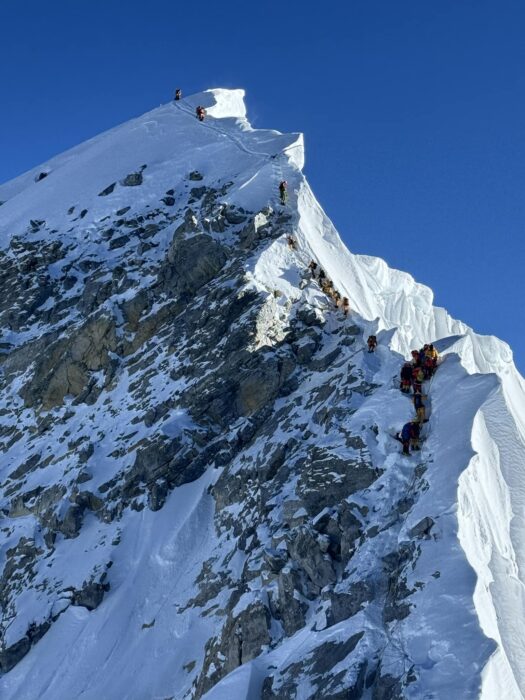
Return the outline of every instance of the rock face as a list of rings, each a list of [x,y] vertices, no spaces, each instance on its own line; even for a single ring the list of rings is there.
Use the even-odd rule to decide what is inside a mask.
[[[379,476],[363,437],[337,424],[335,414],[322,408],[329,396],[332,406],[360,400],[366,381],[363,374],[347,363],[344,382],[336,362],[340,352],[324,351],[334,340],[354,353],[358,342],[350,325],[340,322],[335,332],[325,332],[326,314],[304,302],[286,307],[275,329],[276,311],[268,312],[274,297],[251,287],[243,278],[245,258],[280,241],[285,232],[275,212],[253,213],[226,208],[216,234],[207,219],[219,191],[207,186],[190,192],[190,200],[202,199],[201,210],[193,205],[170,215],[164,208],[145,216],[123,209],[99,231],[121,262],[109,270],[103,258],[76,259],[66,244],[12,242],[17,268],[5,257],[3,317],[22,331],[44,323],[45,333],[3,354],[4,389],[16,387],[19,418],[31,411],[34,437],[29,459],[14,465],[4,484],[10,517],[34,517],[43,533],[42,545],[20,540],[8,552],[3,577],[2,605],[8,620],[19,614],[20,637],[3,643],[2,669],[13,668],[38,640],[28,632],[32,623],[44,625],[41,636],[70,605],[97,610],[110,586],[103,578],[116,544],[103,546],[95,564],[82,571],[83,582],[75,583],[54,570],[53,558],[65,541],[83,541],[89,522],[101,530],[144,508],[161,512],[172,489],[199,478],[209,469],[222,468],[210,492],[217,508],[215,528],[234,537],[220,559],[239,551],[246,561],[237,578],[225,574],[215,559],[205,560],[192,607],[206,613],[217,597],[229,591],[205,648],[202,666],[195,666],[192,697],[199,698],[225,676],[311,624],[317,608],[328,627],[357,615],[374,596],[372,583],[345,579],[345,565],[367,536],[366,514],[347,499],[369,487]],[[306,673],[318,679],[317,696],[336,683],[329,670],[358,647],[363,631],[337,646],[325,643],[310,652],[309,662],[276,671],[264,685],[264,697],[287,697]],[[164,254],[151,263],[150,286],[140,286],[132,273],[131,249],[145,239],[164,241]],[[39,619],[23,621],[23,611],[17,607],[18,579],[28,590],[37,585],[48,602]],[[52,468],[74,476],[49,489],[28,488],[35,474]],[[80,431],[83,414],[94,420],[94,408],[107,416],[94,435]],[[30,432],[3,428],[4,447],[25,442]],[[67,436],[67,450],[54,455],[45,450],[54,434]],[[348,688],[362,687],[365,657],[350,666],[357,669]],[[401,613],[396,596],[385,596],[389,620]],[[325,372],[322,385],[304,389],[311,372]],[[111,466],[86,489],[101,459]],[[50,263],[64,267],[62,277],[46,278]],[[20,314],[13,314],[10,298],[25,299]],[[274,333],[279,342],[258,346],[258,339]],[[119,409],[113,399],[127,385],[127,397]],[[35,297],[31,280],[49,279]],[[99,448],[108,428],[113,437],[103,453]],[[322,447],[314,435],[332,428]],[[21,278],[20,267],[28,254],[32,262]],[[174,219],[176,226],[171,237],[163,235]],[[50,616],[46,609],[56,608],[60,598],[59,614]],[[275,440],[278,433],[290,435],[285,441]],[[179,429],[177,415],[186,416]],[[100,194],[112,194],[112,185]],[[256,533],[267,532],[265,541]]]

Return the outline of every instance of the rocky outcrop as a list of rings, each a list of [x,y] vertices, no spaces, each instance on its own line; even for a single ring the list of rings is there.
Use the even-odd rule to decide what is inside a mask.
[[[189,300],[199,289],[215,277],[223,267],[228,257],[226,249],[209,236],[204,234],[196,235],[186,239],[180,237],[181,231],[178,231],[168,251],[168,264],[164,268],[162,274],[164,283],[167,288]],[[184,225],[184,233],[192,229],[194,225],[190,217]]]
[[[264,681],[263,698],[292,698],[301,686],[311,688],[309,698],[359,698],[365,689],[377,699],[402,689],[404,682],[382,671],[381,658],[394,625],[410,613],[414,589],[408,573],[419,555],[417,545],[433,535],[433,524],[423,520],[408,531],[409,543],[398,537],[412,495],[394,509],[367,501],[365,494],[385,473],[377,458],[376,434],[365,418],[352,420],[375,387],[354,358],[364,347],[359,326],[336,319],[311,280],[293,300],[253,282],[247,260],[281,242],[291,224],[290,216],[270,209],[253,213],[226,203],[230,184],[210,183],[204,173],[191,172],[181,187],[159,191],[150,207],[125,206],[104,216],[79,251],[65,234],[55,241],[45,221],[29,221],[30,238],[13,239],[9,253],[1,254],[0,277],[5,293],[0,302],[0,323],[10,330],[0,350],[1,388],[9,397],[9,417],[0,414],[0,439],[9,456],[9,470],[3,475],[5,530],[9,543],[0,585],[4,634],[13,619],[21,620],[18,633],[0,648],[0,669],[9,670],[40,640],[67,606],[104,607],[112,572],[108,571],[126,523],[166,508],[173,490],[209,474],[208,507],[214,514],[216,549],[195,574],[195,588],[179,606],[211,629],[200,658],[185,665],[192,685],[183,700],[196,700],[238,667],[269,654],[298,636],[316,630],[301,658],[291,658]],[[57,564],[65,551],[86,551],[86,538],[96,529],[98,545],[76,563],[86,568],[74,579]],[[18,598],[21,590],[39,593],[40,621],[27,619]],[[80,219],[89,202],[70,207],[71,226],[80,240]],[[370,608],[383,627],[372,636],[363,615]],[[120,185],[139,186],[143,169],[129,175]],[[21,522],[31,523],[33,538],[19,535]],[[116,182],[99,192],[110,205]],[[370,543],[383,536],[378,555],[369,554]],[[359,555],[365,549],[368,571],[361,571]],[[156,630],[149,617],[139,630]],[[422,471],[415,485],[423,486]]]
[[[106,316],[100,316],[90,320],[78,329],[69,338],[60,338],[49,347],[46,355],[38,359],[30,382],[26,384],[21,393],[26,406],[41,405],[46,410],[61,404],[66,395],[70,395],[80,400],[95,400],[102,388],[97,381],[91,381],[94,372],[103,371],[105,378],[104,384],[107,386],[113,374],[114,362],[110,354],[116,351],[117,341],[114,320]]]

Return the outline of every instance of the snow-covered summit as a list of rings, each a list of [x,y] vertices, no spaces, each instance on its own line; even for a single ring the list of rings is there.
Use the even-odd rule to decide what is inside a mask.
[[[250,127],[241,90],[215,89],[159,107],[54,158],[0,188],[0,345],[2,404],[0,414],[0,506],[3,517],[0,663],[2,696],[13,700],[185,698],[368,698],[521,698],[525,696],[525,540],[524,536],[525,386],[505,342],[479,335],[434,305],[431,290],[377,258],[349,253],[303,177],[303,136]],[[426,390],[430,415],[421,457],[402,458],[393,435],[414,414],[411,402],[396,388],[398,369],[411,350],[433,340],[444,361]],[[347,320],[306,271],[313,259],[352,305]],[[289,182],[289,205],[280,207],[277,187],[283,178]],[[365,352],[367,335],[377,334],[380,346],[373,356]],[[194,117],[198,104],[208,111],[203,124]]]
[[[67,225],[66,211],[79,202],[91,205],[83,223],[85,229],[96,225],[106,213],[107,201],[98,194],[113,183],[117,186],[128,174],[141,171],[141,166],[148,164],[143,173],[143,185],[137,202],[137,191],[118,188],[111,201],[125,206],[131,203],[144,206],[156,200],[159,188],[166,187],[185,177],[189,167],[206,169],[208,179],[216,181],[234,175],[237,186],[231,196],[233,203],[252,209],[262,208],[268,201],[267,191],[261,183],[271,170],[273,158],[294,162],[301,169],[304,157],[302,134],[285,135],[267,130],[253,130],[247,122],[242,90],[214,89],[164,105],[73,148],[0,187],[0,201],[4,202],[2,209],[3,245],[31,219],[43,219],[52,226]],[[204,105],[209,115],[202,125],[194,118],[196,105]],[[38,181],[43,173],[46,177]]]

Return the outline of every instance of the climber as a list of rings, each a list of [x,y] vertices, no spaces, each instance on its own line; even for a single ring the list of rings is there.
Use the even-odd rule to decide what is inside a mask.
[[[325,277],[320,281],[322,291],[327,295],[330,297],[334,290],[333,283],[330,279]]]
[[[437,365],[439,357],[438,352],[431,343],[428,348],[431,357],[433,361],[434,367],[435,369]]]
[[[178,101],[181,99],[182,95],[181,89],[179,87],[177,90],[176,88],[174,100],[177,101]]]
[[[413,366],[419,366],[420,364],[420,354],[418,350],[412,350],[411,352],[412,360],[412,362],[411,360]]]
[[[412,366],[410,362],[405,362],[401,370],[400,377],[401,381],[400,384],[400,388],[403,393],[409,393],[412,385]]]
[[[288,245],[291,250],[296,250],[297,248],[297,244],[295,239],[290,235],[287,236],[287,241]]]
[[[204,121],[205,115],[206,117],[206,111],[203,107],[199,105],[196,109],[196,113],[197,117],[201,122]]]
[[[287,182],[286,180],[282,180],[279,185],[279,189],[281,205],[284,206],[286,205],[288,197],[287,188]]]
[[[336,308],[339,308],[341,305],[341,296],[339,292],[338,291],[334,291],[332,298],[334,302]]]
[[[301,276],[302,278],[300,285],[300,289],[304,289],[308,283],[312,280],[316,280],[316,275],[318,267],[317,263],[312,260],[309,264],[307,268]]]
[[[367,340],[368,350],[369,353],[373,353],[375,350],[377,346],[377,340],[375,335],[370,335]]]
[[[403,444],[403,455],[410,455],[410,447],[415,451],[420,449],[419,441],[420,433],[420,424],[415,421],[411,421],[403,426],[401,433],[396,434],[395,438]]]
[[[424,361],[423,366],[424,375],[426,380],[431,379],[435,367],[433,358],[427,354]]]
[[[342,310],[345,317],[345,318],[348,316],[350,309],[349,299],[345,296],[342,300]]]
[[[309,264],[308,267],[309,270],[312,278],[315,279],[318,266],[316,262],[312,260]]]
[[[326,275],[323,269],[321,268],[319,268],[319,275],[318,277],[320,285],[321,283],[321,282],[325,277],[326,279]]]
[[[420,394],[422,391],[422,384],[425,379],[425,375],[423,370],[420,366],[415,366],[412,370],[412,385],[414,394]]]
[[[413,402],[416,413],[416,419],[419,424],[424,423],[426,419],[426,414],[424,400],[426,396],[419,394],[414,394],[413,398]]]

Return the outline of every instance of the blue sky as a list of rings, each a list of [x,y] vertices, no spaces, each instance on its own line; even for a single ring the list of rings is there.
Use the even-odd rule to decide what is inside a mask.
[[[519,369],[525,370],[525,317],[522,311],[522,280],[525,252],[525,4],[520,0],[398,0],[352,0],[342,3],[211,2],[181,3],[170,0],[81,0],[67,1],[3,0],[0,5],[0,183],[95,134],[168,101],[178,85],[188,94],[210,87],[245,87],[253,125],[306,133],[306,173],[317,196],[352,251],[380,256],[434,289],[435,302],[482,333],[497,335],[512,345]]]

